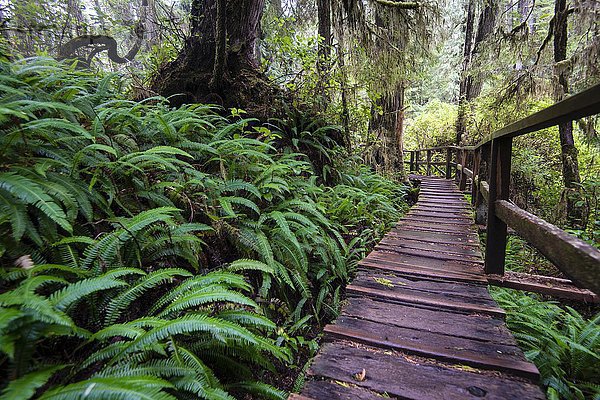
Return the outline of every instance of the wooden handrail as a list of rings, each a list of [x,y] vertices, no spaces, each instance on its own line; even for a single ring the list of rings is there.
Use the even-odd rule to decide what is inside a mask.
[[[600,295],[600,251],[587,243],[534,215],[505,200],[498,200],[495,205],[496,215],[517,232],[520,236],[537,249],[552,262],[568,277],[573,281]]]
[[[474,148],[477,149],[492,140],[501,138],[514,137],[533,132],[563,123],[593,115],[600,113],[600,83],[586,90],[569,97],[527,117],[513,123],[493,133],[487,138],[479,142]]]
[[[446,168],[445,174],[447,179],[452,178],[452,170],[456,171],[455,175],[460,189],[464,191],[469,177],[472,182],[472,203],[479,211],[487,202],[487,241],[485,259],[485,271],[489,274],[503,275],[506,251],[507,231],[508,225],[556,265],[563,273],[574,281],[600,295],[600,251],[572,235],[509,202],[508,198],[513,138],[566,122],[600,113],[600,83],[590,88],[496,131],[474,146],[441,146],[415,150],[407,150],[411,155],[410,170],[418,173],[420,165],[426,165],[427,174],[431,173],[431,167],[445,164]],[[432,151],[446,151],[446,163],[431,162]],[[427,162],[419,161],[421,152],[427,152]],[[456,161],[452,160],[452,153],[456,153]]]
[[[474,146],[441,146],[412,150],[403,150],[407,152],[419,151],[451,149],[471,151],[476,150],[496,139],[520,136],[529,133],[537,131],[566,122],[594,115],[600,113],[600,83],[588,89],[569,97],[546,108],[528,116],[494,132]]]

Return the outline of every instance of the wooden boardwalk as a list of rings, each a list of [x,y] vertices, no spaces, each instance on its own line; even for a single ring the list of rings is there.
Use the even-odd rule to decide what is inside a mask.
[[[289,399],[355,399],[368,400],[386,397],[396,399],[545,399],[537,384],[539,378],[537,368],[526,360],[504,322],[504,312],[489,295],[478,238],[470,207],[452,181],[439,178],[421,177],[421,188],[418,202],[411,210],[362,262],[355,280],[347,288],[347,301],[335,323],[325,327],[324,343],[308,372],[306,383],[300,395],[292,394]]]

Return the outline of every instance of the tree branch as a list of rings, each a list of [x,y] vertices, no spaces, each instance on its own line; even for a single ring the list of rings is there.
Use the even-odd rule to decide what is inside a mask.
[[[420,7],[419,3],[415,2],[405,2],[389,0],[372,0],[376,3],[384,6],[397,8],[398,9],[415,9]]]
[[[537,65],[539,61],[540,60],[541,54],[545,48],[552,38],[554,33],[554,25],[556,22],[556,14],[555,14],[550,21],[547,35],[541,45],[537,52],[536,61],[535,59],[534,65]]]

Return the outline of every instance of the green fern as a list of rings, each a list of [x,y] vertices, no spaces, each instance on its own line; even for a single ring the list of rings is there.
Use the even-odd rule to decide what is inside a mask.
[[[26,400],[32,397],[37,389],[46,384],[49,379],[59,370],[64,367],[60,366],[49,366],[40,368],[17,379],[10,382],[2,393],[2,398],[5,400]]]
[[[71,225],[68,221],[64,212],[46,192],[36,183],[24,177],[11,172],[0,173],[0,188],[5,190],[10,193],[15,197],[27,204],[35,206],[52,220],[68,232],[71,233],[73,229]]]

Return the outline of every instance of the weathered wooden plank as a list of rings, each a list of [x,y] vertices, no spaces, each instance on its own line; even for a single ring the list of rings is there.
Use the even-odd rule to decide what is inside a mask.
[[[475,238],[476,233],[476,229],[474,225],[472,226],[464,225],[466,226],[461,226],[437,224],[432,224],[415,220],[403,219],[396,224],[396,227],[401,229],[410,226],[411,230],[418,231],[433,232],[451,234],[462,237],[464,235],[472,234],[470,235]]]
[[[394,350],[451,363],[456,363],[482,369],[506,372],[535,380],[539,378],[539,373],[533,364],[524,359],[519,347],[463,339],[451,336],[446,336],[429,332],[404,329],[396,327],[392,328],[382,324],[348,317],[344,317],[344,321],[334,325],[329,325],[324,328],[326,341],[347,340],[384,349]],[[442,341],[444,346],[437,345],[434,341]],[[354,328],[349,328],[344,325],[354,325]],[[409,338],[399,337],[395,335],[406,336]]]
[[[457,192],[457,188],[451,184],[449,185],[444,183],[434,184],[423,184],[423,182],[420,186],[419,191],[442,191],[445,193],[453,193]]]
[[[409,223],[414,223],[426,227],[434,227],[440,225],[442,225],[444,229],[453,229],[458,230],[473,229],[473,222],[466,219],[453,219],[450,215],[437,217],[429,216],[416,215],[414,213],[406,214],[396,223],[399,224],[404,222]]]
[[[531,383],[522,382],[503,376],[473,372],[458,368],[454,369],[431,360],[414,361],[407,357],[403,357],[401,353],[391,354],[376,349],[348,347],[339,342],[326,344],[310,369],[309,374],[355,384],[361,387],[405,399],[423,400],[438,399],[451,400],[480,399],[483,395],[487,399],[521,400],[526,399],[539,400],[545,398],[538,386]],[[367,377],[362,381],[357,381],[352,377],[364,367]]]
[[[439,218],[464,219],[472,220],[471,213],[465,211],[461,211],[441,210],[434,207],[430,208],[425,208],[413,207],[408,214],[410,215],[429,216]]]
[[[321,397],[313,398],[298,394],[294,393],[291,393],[288,398],[288,400],[315,400],[320,398],[322,399],[329,398],[327,397]]]
[[[419,194],[419,198],[421,198],[421,195],[425,194],[430,196],[435,195],[445,196],[448,195],[450,196],[461,195],[455,186],[453,187],[449,187],[444,185],[440,185],[426,186],[421,185],[418,192]]]
[[[583,241],[536,216],[525,211],[505,200],[500,200],[495,202],[496,215],[514,229],[522,237],[535,247],[559,268],[566,275],[575,282],[599,295],[600,293],[600,251]]]
[[[422,242],[410,240],[400,240],[393,238],[383,238],[375,248],[381,247],[388,250],[395,248],[404,248],[418,250],[426,250],[430,252],[437,253],[449,254],[457,256],[476,257],[481,261],[481,253],[477,247],[460,245],[461,244],[446,244],[430,242]]]
[[[408,278],[391,272],[370,268],[360,268],[355,279],[351,282],[355,285],[380,289],[389,285],[393,285],[394,290],[400,290],[425,293],[432,298],[443,297],[458,299],[465,302],[476,302],[487,305],[496,306],[496,304],[489,294],[486,287],[481,285],[472,285],[462,282],[458,282],[439,280],[425,279],[421,277],[412,277]],[[386,286],[382,282],[388,284]]]
[[[457,254],[453,254],[449,252],[439,251],[434,251],[423,249],[416,249],[408,247],[404,247],[384,244],[376,245],[375,250],[382,252],[411,255],[422,257],[426,259],[431,259],[449,261],[456,261],[460,262],[465,261],[484,265],[482,259],[477,255]]]
[[[310,379],[302,391],[303,395],[311,396],[312,399],[333,400],[384,400],[383,393],[379,393],[363,388],[357,386],[351,383],[343,383],[339,381],[327,381]],[[293,398],[296,400],[305,400],[302,398]],[[289,399],[294,400],[291,397]],[[308,397],[304,399],[309,399]]]
[[[429,195],[420,195],[420,199],[421,199],[425,202],[437,204],[447,204],[457,206],[466,205],[468,204],[464,198],[456,196],[451,196]]]
[[[448,215],[459,217],[468,218],[472,218],[472,213],[469,211],[461,209],[441,209],[437,207],[428,207],[414,206],[410,212],[413,213],[417,213],[422,214],[426,213],[428,214],[432,214],[431,216],[438,216],[444,217]]]
[[[373,251],[367,258],[373,260],[380,260],[384,262],[407,264],[421,267],[434,268],[441,271],[458,271],[483,276],[482,260],[468,260],[459,258],[455,259],[441,258],[433,257],[431,253],[429,257],[424,256],[425,251],[401,249],[396,252],[390,252],[382,250]]]
[[[487,313],[481,313],[476,301],[471,300],[469,304],[462,299],[456,298],[444,301],[466,304],[474,311],[456,313],[455,308],[438,308],[437,304],[432,307],[415,307],[413,303],[389,302],[379,297],[368,297],[351,296],[343,309],[343,313],[338,319],[344,317],[355,317],[393,326],[436,333],[466,339],[472,339],[514,346],[517,345],[501,317],[505,314],[492,300],[486,306],[503,314],[498,316]],[[382,290],[392,292],[396,289],[403,289],[400,287],[386,288]],[[425,297],[431,293],[422,293],[420,297]],[[410,340],[410,334],[406,337]]]
[[[418,192],[419,194],[440,195],[444,196],[449,195],[459,195],[460,193],[455,186],[440,185],[436,185],[426,186],[421,185]]]
[[[437,224],[430,223],[411,220],[401,220],[396,224],[395,229],[400,230],[406,230],[410,225],[411,231],[422,232],[426,232],[453,235],[455,239],[466,237],[473,239],[477,237],[477,226],[473,225],[474,226],[463,225],[465,226],[459,226],[448,224],[437,223]]]
[[[403,234],[388,235],[386,240],[393,241],[403,241],[403,243],[412,244],[420,244],[434,246],[439,246],[449,248],[455,247],[458,248],[469,248],[479,252],[479,244],[474,240],[470,240],[467,242],[462,239],[458,240],[448,240],[438,237],[424,236],[426,235],[418,236],[413,234],[414,232]],[[418,233],[422,233],[426,234],[429,232],[415,232]]]
[[[406,276],[430,277],[450,281],[455,281],[472,283],[487,284],[487,280],[479,275],[467,274],[451,271],[440,271],[433,268],[420,267],[397,263],[383,263],[377,260],[369,260],[365,259],[358,263],[361,266],[392,272]]]
[[[475,225],[473,221],[468,219],[454,219],[449,216],[447,217],[436,217],[428,216],[424,217],[416,216],[411,214],[407,214],[400,220],[404,221],[408,221],[420,223],[425,223],[429,226],[441,226],[445,229],[453,229],[451,228],[461,229],[465,227],[471,228]]]
[[[352,284],[346,287],[347,292],[356,295],[362,295],[381,299],[385,301],[391,301],[409,304],[414,304],[422,306],[432,307],[436,309],[442,309],[465,313],[476,313],[490,315],[499,318],[505,318],[505,311],[497,306],[493,306],[470,303],[450,298],[436,299],[423,293],[413,294],[415,293],[404,293],[387,289],[375,289]]]
[[[481,253],[477,247],[473,246],[466,246],[459,242],[455,242],[450,244],[446,244],[431,242],[417,242],[410,240],[399,239],[396,237],[388,237],[384,239],[376,246],[385,247],[385,251],[400,252],[405,251],[411,254],[420,255],[418,252],[424,252],[431,257],[440,256],[444,259],[445,255],[456,257],[464,256],[469,261],[474,261],[481,262]]]
[[[431,197],[442,198],[449,197],[459,199],[463,199],[463,195],[459,191],[448,189],[441,188],[437,189],[421,189],[419,192],[419,198],[426,197]]]
[[[444,221],[444,223],[455,224],[464,224],[469,225],[473,224],[473,220],[471,216],[465,215],[448,213],[430,212],[418,210],[414,210],[404,215],[405,217],[418,219],[419,220],[426,220],[431,218],[430,222]]]
[[[462,204],[453,204],[442,202],[431,202],[422,200],[418,202],[416,207],[426,208],[424,207],[431,208],[435,208],[441,210],[454,210],[458,211],[467,212],[468,210],[467,206]]]
[[[392,229],[386,236],[386,238],[393,239],[398,239],[418,241],[427,242],[432,244],[453,245],[479,247],[479,242],[478,238],[475,234],[471,234],[463,236],[458,236],[454,234],[448,234],[437,232],[415,231],[408,231],[396,229]]]
[[[537,276],[532,280],[528,280],[522,276],[518,278],[504,275],[504,276],[489,274],[486,277],[491,285],[526,291],[536,293],[553,296],[554,297],[590,303],[600,303],[600,297],[589,290],[578,288],[571,283],[570,285],[564,283],[560,284],[554,283],[546,277],[541,276]]]

